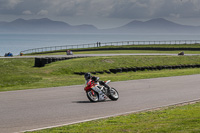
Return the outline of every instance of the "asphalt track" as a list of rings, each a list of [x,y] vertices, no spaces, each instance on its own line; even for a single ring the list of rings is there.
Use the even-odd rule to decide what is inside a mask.
[[[130,113],[171,105],[192,101],[200,99],[200,75],[190,75],[188,76],[181,76],[161,78],[147,79],[126,81],[116,82],[111,82],[110,85],[114,87],[119,91],[120,97],[118,101],[112,101],[108,100],[105,102],[91,103],[87,98],[83,89],[84,85],[80,85],[64,87],[46,88],[39,89],[27,90],[4,92],[0,92],[0,132],[4,133],[21,132],[29,130],[34,130],[70,124],[89,120],[113,116]]]
[[[83,54],[67,55],[38,55],[40,56],[36,55],[34,56],[35,55],[31,56],[21,56],[5,57],[0,57],[1,58],[32,58],[39,57],[43,58],[48,57],[87,57],[102,56],[118,56],[125,55],[123,56],[127,55],[142,56],[140,55],[145,56],[155,56],[153,55],[160,56],[178,56],[178,54],[172,54],[162,53],[164,54],[160,53],[137,53],[133,54],[135,53],[125,54],[120,54],[116,53],[118,54]],[[200,54],[186,54],[183,56],[191,56],[200,55]]]

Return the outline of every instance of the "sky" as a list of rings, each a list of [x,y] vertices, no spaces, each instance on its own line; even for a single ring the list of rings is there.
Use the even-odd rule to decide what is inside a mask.
[[[0,0],[0,21],[12,21],[18,18],[28,19],[32,19],[47,18],[58,21],[63,21],[67,23],[72,25],[87,24],[91,24],[95,26],[100,29],[110,28],[117,27],[124,25],[134,20],[138,20],[145,21],[151,19],[160,18],[164,18],[168,20],[182,24],[191,25],[200,25],[200,0]]]

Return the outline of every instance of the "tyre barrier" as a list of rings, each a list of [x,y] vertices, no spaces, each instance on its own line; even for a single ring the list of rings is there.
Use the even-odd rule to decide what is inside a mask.
[[[105,73],[110,74],[111,74],[111,72],[107,70],[104,70]]]
[[[129,72],[133,71],[131,72],[144,71],[153,71],[157,70],[170,69],[168,70],[173,69],[178,69],[193,68],[200,68],[200,64],[197,64],[193,65],[182,65],[166,66],[162,66],[148,67],[150,66],[146,67],[137,67],[121,68],[112,69],[101,71],[90,72],[93,74],[102,74],[106,73],[108,74],[115,73],[113,74],[125,72]],[[80,75],[84,75],[86,73],[84,72],[74,72],[74,74]]]
[[[49,64],[53,62],[59,61],[72,59],[77,58],[82,58],[80,57],[57,57],[59,58],[55,57],[50,57],[40,58],[36,57],[35,60],[34,68],[35,67],[43,67],[47,64]]]

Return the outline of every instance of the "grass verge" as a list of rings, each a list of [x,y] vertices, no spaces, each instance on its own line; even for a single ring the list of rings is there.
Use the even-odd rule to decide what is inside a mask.
[[[141,133],[156,133],[160,132],[165,133],[171,132],[169,133],[199,133],[200,131],[200,112],[199,114],[200,107],[200,103],[195,103],[197,104],[193,104],[181,106],[173,106],[165,108],[155,111],[151,111],[136,113],[128,115],[113,117],[106,119],[97,120],[78,124],[71,125],[60,127],[49,129],[32,132],[33,133],[50,133],[48,132],[55,133],[61,132],[64,133],[79,133],[77,132],[86,133],[121,133],[123,132],[132,133],[136,132]]]
[[[134,67],[153,66],[168,65],[191,64],[200,64],[200,56],[115,56],[113,57],[95,57],[81,58],[56,62],[49,64],[44,67],[40,68],[33,67],[34,65],[34,59],[0,59],[0,71],[1,75],[0,80],[0,91],[6,91],[26,89],[41,88],[62,86],[75,85],[80,84],[84,84],[84,80],[83,76],[75,75],[74,72],[88,72],[104,70],[108,70],[113,68],[126,67]],[[119,81],[141,79],[164,77],[175,76],[196,74],[200,74],[200,69],[197,68],[193,69],[184,69],[172,70],[150,71],[143,71],[123,73],[113,74],[107,74],[97,75],[102,80],[106,80],[110,79],[113,81]]]
[[[133,54],[137,54],[141,53],[139,54],[143,53],[146,54],[153,53],[168,54],[177,54],[181,52],[181,50],[179,51],[160,51],[156,50],[158,51],[154,50],[108,50],[106,51],[86,51],[78,52],[74,52],[74,54],[129,54],[127,53]],[[184,51],[185,54],[200,54],[200,51]],[[63,52],[62,54],[65,55],[63,54],[67,54]]]

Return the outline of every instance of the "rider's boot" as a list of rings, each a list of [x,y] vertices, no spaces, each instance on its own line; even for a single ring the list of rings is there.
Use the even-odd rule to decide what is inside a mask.
[[[103,85],[107,88],[108,94],[109,96],[110,94],[110,92],[111,88],[106,84]]]
[[[108,95],[110,95],[110,92],[111,88],[106,84],[102,81],[100,81],[100,85],[101,84],[106,87],[108,91]]]

